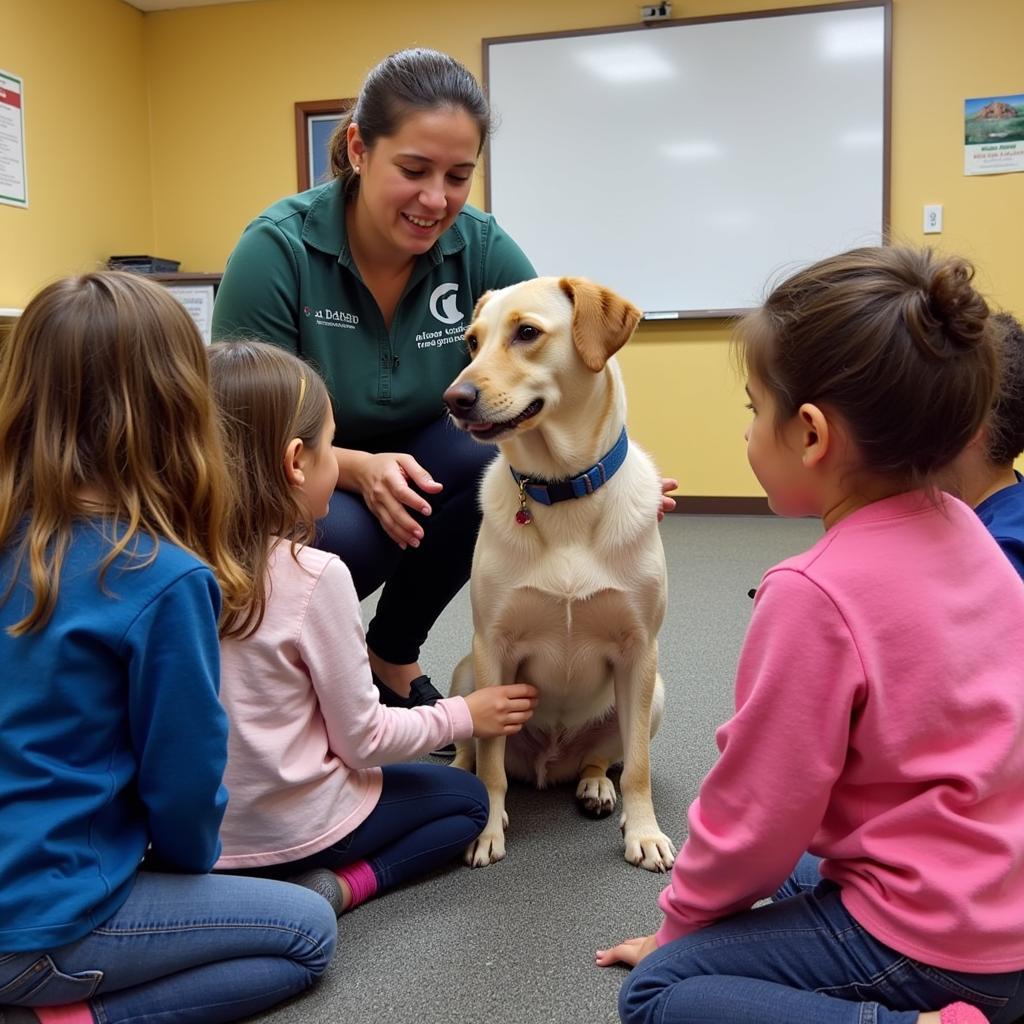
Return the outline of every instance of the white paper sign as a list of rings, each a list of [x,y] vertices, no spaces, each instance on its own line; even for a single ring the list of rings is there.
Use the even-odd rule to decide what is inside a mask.
[[[25,162],[24,129],[23,82],[20,78],[0,70],[0,203],[22,207],[27,207],[27,182]]]
[[[214,284],[196,286],[174,285],[167,285],[168,291],[182,304],[192,317],[196,324],[204,341],[209,345],[212,334],[212,317],[214,301]]]

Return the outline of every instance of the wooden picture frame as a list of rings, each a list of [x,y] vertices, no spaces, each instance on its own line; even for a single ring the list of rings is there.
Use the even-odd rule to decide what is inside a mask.
[[[294,103],[298,181],[298,191],[304,191],[326,180],[329,169],[326,146],[332,132],[341,118],[356,102],[353,98],[298,102]]]

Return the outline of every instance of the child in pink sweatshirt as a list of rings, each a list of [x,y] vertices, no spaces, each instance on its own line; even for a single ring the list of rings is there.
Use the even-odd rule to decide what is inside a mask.
[[[747,432],[748,459],[777,514],[821,516],[827,532],[810,550],[771,569],[761,582],[738,666],[735,715],[716,735],[720,756],[689,811],[689,835],[659,902],[665,917],[655,933],[598,953],[598,964],[636,964],[619,997],[625,1022],[880,1024],[1011,1022],[1024,1012],[1024,586],[995,542],[968,506],[929,485],[978,430],[991,405],[997,377],[993,325],[964,261],[901,248],[869,248],[838,255],[791,276],[739,328],[753,422]]]
[[[356,595],[348,569],[336,556],[305,545],[337,484],[338,468],[330,446],[336,425],[326,387],[315,371],[293,355],[266,343],[239,340],[210,347],[211,377],[242,494],[234,546],[256,583],[246,610],[231,621],[222,648],[221,699],[229,715],[228,767],[224,776],[230,799],[221,830],[222,852],[215,868],[304,881],[324,893],[340,914],[380,891],[416,877],[456,857],[481,831],[489,814],[486,791],[475,775],[440,764],[395,764],[462,738],[515,734],[532,713],[536,692],[532,685],[512,684],[411,708],[384,707],[373,684]]]

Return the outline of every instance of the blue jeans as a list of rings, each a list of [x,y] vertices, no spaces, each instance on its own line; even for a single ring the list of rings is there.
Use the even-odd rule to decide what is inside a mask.
[[[336,943],[337,921],[328,903],[315,892],[281,882],[223,875],[174,875],[140,871],[126,903],[110,918],[80,940],[46,952],[0,954],[0,1004],[36,1007],[87,1001],[98,1024],[219,1024],[260,1012],[310,987],[328,966]]]
[[[488,818],[489,800],[485,786],[474,774],[444,765],[418,764],[397,764],[383,767],[383,788],[380,800],[367,819],[350,834],[331,846],[300,861],[275,866],[272,873],[277,877],[288,877],[313,867],[341,868],[360,860],[368,861],[376,877],[379,891],[403,884],[451,861],[482,832]]]
[[[480,444],[456,428],[446,415],[418,430],[388,437],[371,450],[409,453],[445,488],[439,494],[425,496],[433,511],[429,517],[413,514],[425,532],[419,547],[403,550],[388,537],[359,494],[343,491],[332,494],[328,515],[319,521],[316,545],[339,556],[349,568],[360,600],[384,585],[366,635],[369,649],[386,661],[404,665],[417,661],[422,645],[439,615],[468,580],[481,515],[477,498],[481,473],[497,452],[493,446]]]
[[[675,1024],[712,1021],[743,1024],[915,1024],[919,1013],[938,1010],[951,1002],[963,1001],[978,1007],[993,1024],[1008,1024],[1024,1012],[1024,972],[982,975],[936,969],[906,957],[872,938],[843,908],[838,886],[819,877],[817,859],[806,854],[772,903],[728,918],[659,948],[639,963],[627,978],[619,995],[621,1021],[631,1024]]]

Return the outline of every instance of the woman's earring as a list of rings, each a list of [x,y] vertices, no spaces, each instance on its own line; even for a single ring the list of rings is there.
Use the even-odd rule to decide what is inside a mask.
[[[354,173],[359,174],[360,172],[360,166],[358,165],[354,165],[353,167]]]

